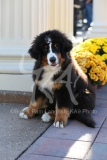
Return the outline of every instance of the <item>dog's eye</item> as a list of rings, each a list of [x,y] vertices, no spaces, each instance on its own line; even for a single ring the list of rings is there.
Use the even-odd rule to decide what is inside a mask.
[[[54,45],[54,48],[58,48],[58,44],[56,42]]]

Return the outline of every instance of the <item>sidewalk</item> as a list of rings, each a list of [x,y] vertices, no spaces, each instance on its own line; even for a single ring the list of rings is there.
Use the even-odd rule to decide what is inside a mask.
[[[106,85],[96,90],[97,97],[96,102],[96,107],[93,113],[93,116],[96,122],[97,123],[96,128],[90,128],[79,122],[74,120],[70,120],[68,124],[65,128],[62,129],[56,128],[52,125],[48,128],[46,132],[39,138],[28,148],[26,152],[19,157],[18,160],[68,160],[72,159],[85,160],[107,160],[107,85]]]
[[[36,116],[33,118],[28,120],[19,118],[19,114],[20,112],[23,108],[29,106],[26,104],[20,104],[4,103],[0,103],[0,160],[14,160],[21,154],[26,150],[26,148],[34,142],[35,142],[38,137],[46,131],[46,129],[52,124],[50,123],[43,123],[41,120],[41,116]],[[1,101],[1,96],[0,99]]]

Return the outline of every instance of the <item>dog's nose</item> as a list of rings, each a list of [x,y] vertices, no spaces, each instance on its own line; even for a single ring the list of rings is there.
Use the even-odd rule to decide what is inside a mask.
[[[49,59],[51,63],[53,63],[57,60],[56,59],[54,56]]]

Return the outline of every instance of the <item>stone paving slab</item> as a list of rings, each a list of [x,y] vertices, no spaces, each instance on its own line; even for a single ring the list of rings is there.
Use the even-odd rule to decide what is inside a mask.
[[[10,104],[6,104],[2,103],[1,105],[0,103],[0,160],[13,160],[16,158],[33,142],[46,130],[46,128],[50,126],[50,123],[42,123],[41,120],[40,116],[38,116],[32,119],[27,120],[23,119],[20,119],[18,113],[19,115],[20,110],[22,110],[27,105]]]
[[[107,119],[106,119],[102,127],[107,128]]]
[[[100,99],[96,99],[96,107],[100,107],[103,108],[101,107],[107,108],[107,97],[105,101],[105,98],[104,100]]]
[[[107,108],[102,107],[104,108],[101,107],[97,107],[94,109],[94,112],[92,112],[93,117],[94,116],[99,116],[100,117],[101,116],[106,118],[107,116]]]
[[[54,156],[60,158],[58,157],[72,158],[83,159],[86,154],[88,151],[91,145],[91,142],[74,141],[72,140],[56,139],[40,137],[26,152],[26,154],[31,154],[36,155],[36,154],[48,156]]]
[[[107,84],[105,84],[105,85],[97,88],[97,92],[107,91]]]
[[[107,91],[101,91],[100,93],[100,89],[96,94],[96,96],[97,98],[107,100]]]
[[[28,154],[24,154],[23,156],[18,159],[19,160],[28,160],[26,159],[31,160],[74,160],[74,159],[65,158],[61,157],[63,158],[59,157],[55,157],[42,155],[38,155]],[[75,159],[75,160],[79,160],[80,159]]]
[[[95,141],[96,142],[103,143],[107,143],[107,128],[101,128],[101,129]]]
[[[107,144],[101,143],[94,143],[91,149],[85,159],[86,160],[107,160]]]
[[[95,119],[96,125],[95,127],[98,128],[96,127],[100,128],[104,122],[105,121],[105,117],[101,116],[93,116],[94,121]]]
[[[56,128],[52,125],[43,135],[42,137],[50,138],[65,139],[72,140],[87,141],[93,142],[93,141],[95,138],[99,130],[99,128],[90,128],[83,124],[77,121],[69,121],[68,125],[65,128],[61,129]]]

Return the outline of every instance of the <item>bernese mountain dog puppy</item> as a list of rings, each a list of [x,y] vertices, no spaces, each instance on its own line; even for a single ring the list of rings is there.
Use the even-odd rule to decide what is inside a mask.
[[[41,117],[43,122],[47,122],[54,121],[54,126],[56,127],[63,128],[67,124],[68,118],[74,118],[79,121],[90,127],[95,127],[95,123],[92,118],[91,113],[95,106],[95,93],[87,77],[80,68],[75,60],[70,53],[72,46],[72,42],[67,38],[65,34],[57,30],[50,30],[40,34],[40,35],[35,38],[30,49],[28,51],[32,58],[36,59],[33,71],[33,75],[34,85],[32,97],[29,106],[23,109],[19,116],[26,119],[31,118],[37,113],[44,108],[45,112]]]

